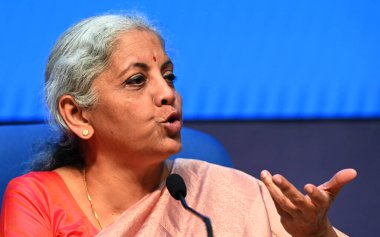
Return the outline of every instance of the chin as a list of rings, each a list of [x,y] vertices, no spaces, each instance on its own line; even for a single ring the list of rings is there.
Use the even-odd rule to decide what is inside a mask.
[[[182,143],[181,142],[177,142],[179,143],[175,144],[168,149],[168,153],[169,155],[173,155],[179,152],[180,152],[180,151],[182,147]]]
[[[182,147],[182,143],[178,143],[180,144],[176,147],[171,155],[175,154],[181,151]]]
[[[168,157],[177,153],[180,152],[181,148],[182,148],[182,144],[180,140],[180,139],[178,140],[174,140],[170,141],[170,144],[163,145],[161,151]]]

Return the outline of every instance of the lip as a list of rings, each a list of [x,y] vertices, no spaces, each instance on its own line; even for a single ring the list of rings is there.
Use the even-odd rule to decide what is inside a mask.
[[[181,113],[177,111],[174,111],[170,113],[162,123],[164,127],[171,137],[172,136],[177,135],[180,131],[182,127],[182,118]]]

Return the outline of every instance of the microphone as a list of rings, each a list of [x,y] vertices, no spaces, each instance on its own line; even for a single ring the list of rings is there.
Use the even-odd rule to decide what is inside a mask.
[[[185,198],[187,194],[186,184],[185,183],[183,179],[180,175],[173,173],[168,176],[166,180],[166,186],[170,194],[174,199],[179,200],[180,200],[183,207],[187,210],[194,214],[198,217],[202,219],[206,226],[207,236],[209,237],[213,237],[213,233],[210,218],[204,215],[203,215],[192,208],[187,204]]]

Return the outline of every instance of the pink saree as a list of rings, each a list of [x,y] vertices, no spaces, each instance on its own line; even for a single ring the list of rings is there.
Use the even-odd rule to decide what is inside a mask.
[[[0,236],[12,237],[17,236],[95,236],[99,237],[134,236],[206,236],[206,228],[201,220],[184,209],[179,202],[171,197],[163,182],[156,190],[125,211],[114,223],[100,232],[89,221],[75,201],[64,182],[56,172],[32,172],[11,181],[5,193],[0,224]],[[258,180],[240,171],[215,165],[200,161],[185,159],[178,159],[173,163],[167,163],[171,168],[171,173],[176,173],[182,176],[187,186],[187,195],[186,199],[189,205],[200,212],[210,217],[215,237],[258,236],[256,237],[277,236],[286,237],[290,236],[283,228],[272,200],[265,186]],[[347,236],[340,232],[337,236]]]

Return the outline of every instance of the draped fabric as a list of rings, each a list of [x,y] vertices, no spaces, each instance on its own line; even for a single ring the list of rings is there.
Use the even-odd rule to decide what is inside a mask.
[[[157,189],[143,198],[137,203],[128,209],[112,224],[100,232],[92,225],[77,204],[60,176],[54,172],[32,172],[11,181],[6,191],[3,204],[0,228],[0,236],[96,236],[100,237],[107,236],[206,236],[206,228],[201,220],[184,209],[178,201],[172,198],[162,182]],[[211,218],[214,236],[255,236],[259,237],[272,236],[290,237],[283,228],[271,198],[265,186],[258,180],[242,172],[233,169],[211,164],[201,161],[185,159],[176,159],[172,165],[170,172],[179,174],[183,177],[187,187],[187,201],[190,206]],[[338,236],[346,236],[340,232]]]

